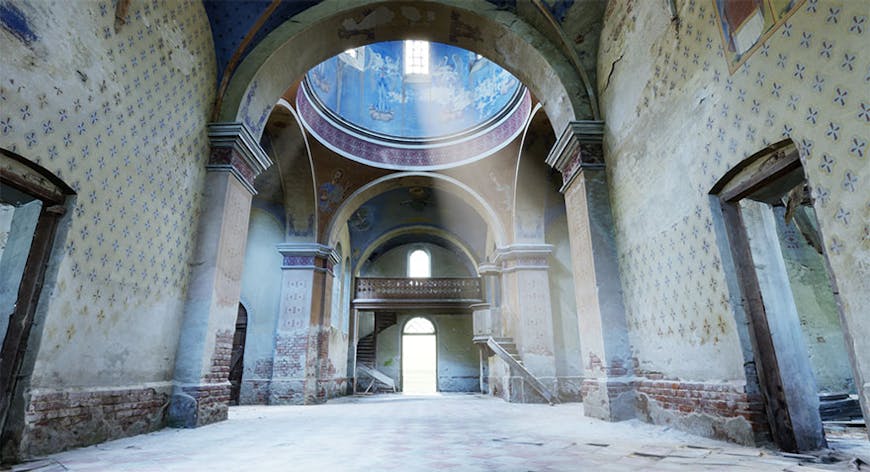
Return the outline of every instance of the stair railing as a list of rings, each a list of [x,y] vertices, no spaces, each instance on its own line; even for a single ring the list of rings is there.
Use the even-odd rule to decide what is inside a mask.
[[[528,370],[525,366],[521,364],[492,337],[488,337],[486,344],[492,351],[506,362],[514,369],[520,373],[524,380],[528,383],[551,405],[559,402],[558,397],[548,390],[543,383]]]

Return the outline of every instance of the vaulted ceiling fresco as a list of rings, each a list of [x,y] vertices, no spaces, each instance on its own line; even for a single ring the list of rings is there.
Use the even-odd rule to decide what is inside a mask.
[[[521,84],[510,73],[476,53],[452,46],[421,41],[390,41],[352,49],[319,64],[305,76],[306,89],[321,112],[352,130],[366,135],[401,141],[418,142],[451,137],[476,131],[496,120],[521,97]]]

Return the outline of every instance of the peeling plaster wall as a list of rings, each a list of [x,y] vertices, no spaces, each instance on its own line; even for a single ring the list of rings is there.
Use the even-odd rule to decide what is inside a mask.
[[[470,315],[424,315],[435,325],[436,335],[438,392],[470,392],[479,391],[479,351],[472,341],[472,320]],[[377,341],[376,368],[393,378],[397,385],[401,385],[401,331],[406,321],[418,315],[398,314],[396,323],[378,334]]]
[[[42,165],[73,187],[77,195],[67,219],[69,225],[54,248],[56,283],[43,289],[39,310],[41,331],[31,335],[31,349],[38,349],[27,395],[30,406],[43,395],[58,395],[56,403],[70,401],[69,392],[92,392],[94,406],[82,412],[58,411],[47,419],[28,405],[25,423],[43,421],[39,437],[26,430],[24,453],[42,453],[151,429],[163,425],[161,405],[172,375],[208,145],[205,128],[214,98],[215,62],[208,19],[198,2],[133,1],[125,24],[115,33],[115,5],[109,0],[88,2],[5,2],[0,34],[0,56],[4,62],[0,82],[0,145]],[[114,388],[130,393],[142,410],[122,418],[102,409]],[[10,22],[5,10],[16,9],[17,22]],[[74,421],[69,415],[86,415]]]
[[[823,240],[839,289],[847,327],[852,333],[846,344],[857,357],[858,384],[864,386],[865,409],[870,368],[870,327],[865,314],[870,302],[870,251],[867,246],[870,196],[865,190],[870,176],[867,141],[870,112],[866,93],[868,70],[866,2],[806,1],[731,75],[723,53],[717,15],[712,2],[696,0],[677,1],[679,22],[673,22],[664,2],[613,0],[608,5],[599,56],[598,84],[606,127],[605,147],[630,338],[639,374],[657,373],[665,378],[743,384],[745,380],[732,302],[740,294],[729,294],[720,250],[717,243],[708,195],[712,186],[734,165],[772,143],[789,138],[797,145],[813,196]]]

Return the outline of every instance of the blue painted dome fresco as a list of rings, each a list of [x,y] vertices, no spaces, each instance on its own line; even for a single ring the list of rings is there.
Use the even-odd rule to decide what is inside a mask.
[[[304,88],[314,105],[331,120],[365,136],[399,141],[422,142],[456,137],[483,129],[502,118],[519,102],[524,89],[516,78],[494,63],[471,51],[439,43],[409,40],[378,43],[346,51],[321,63],[306,74]]]

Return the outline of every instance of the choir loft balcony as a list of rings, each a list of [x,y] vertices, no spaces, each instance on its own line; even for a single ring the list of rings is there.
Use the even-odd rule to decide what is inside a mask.
[[[355,296],[353,303],[354,308],[361,310],[437,310],[442,313],[453,312],[469,313],[471,305],[482,303],[483,299],[482,287],[480,278],[472,277],[422,278],[380,278],[368,277],[356,279]]]

